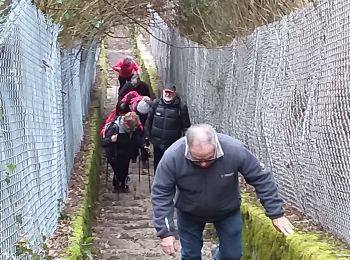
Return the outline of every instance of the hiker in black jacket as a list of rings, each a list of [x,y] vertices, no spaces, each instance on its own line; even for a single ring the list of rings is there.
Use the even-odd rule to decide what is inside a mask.
[[[121,191],[122,192],[129,192],[129,188],[126,182],[130,161],[134,156],[138,149],[142,147],[148,150],[145,146],[141,131],[141,127],[139,119],[135,112],[129,112],[123,116],[119,116],[116,120],[111,122],[105,127],[105,131],[102,137],[102,146],[106,148],[106,155],[108,163],[111,165],[114,172],[113,183],[114,188],[113,192]]]
[[[163,90],[162,98],[154,100],[151,104],[151,108],[148,115],[145,127],[145,136],[148,137],[153,145],[154,151],[154,172],[166,149],[177,140],[182,137],[185,132],[191,125],[187,105],[176,95],[176,87],[172,84],[167,84]]]
[[[136,91],[139,95],[151,97],[151,95],[149,87],[147,83],[143,81],[141,81],[139,76],[138,75],[134,75],[131,79],[131,81],[126,83],[123,87],[119,88],[118,95],[118,101],[121,101],[128,93],[132,91]]]

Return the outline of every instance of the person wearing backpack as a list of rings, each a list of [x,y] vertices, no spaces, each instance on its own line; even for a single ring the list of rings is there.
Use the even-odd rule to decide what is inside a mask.
[[[115,108],[108,114],[102,125],[100,129],[100,137],[103,138],[105,134],[106,130],[107,127],[120,116],[122,116],[126,114],[131,111],[127,103],[121,101],[117,103]],[[142,126],[142,133],[144,128]]]
[[[106,150],[106,155],[108,163],[110,164],[114,172],[113,183],[114,188],[112,192],[129,192],[129,188],[126,182],[128,175],[130,161],[134,155],[136,150],[142,147],[148,150],[142,137],[139,118],[135,112],[129,112],[122,116],[119,116],[113,121],[107,124],[104,129],[105,129],[102,137],[102,145]]]
[[[148,96],[143,96],[138,93],[139,92],[133,91],[129,91],[120,102],[121,107],[124,103],[127,110],[128,108],[130,112],[135,112],[138,116],[139,117],[142,128],[142,130],[144,130],[145,122],[146,122],[148,113],[150,108],[151,98]],[[141,148],[140,153],[140,157],[142,168],[142,174],[146,174],[145,169],[148,169],[147,162],[149,158],[149,154],[147,150],[143,148]],[[136,158],[139,154],[138,152],[132,159],[133,162],[136,162]],[[141,132],[144,134],[144,131]]]
[[[134,75],[129,82],[125,83],[123,87],[119,88],[118,93],[118,101],[124,99],[127,94],[133,91],[137,92],[139,95],[143,96],[147,96],[151,99],[151,95],[150,88],[146,82],[142,81],[141,80],[139,75]]]
[[[191,125],[187,106],[176,93],[176,86],[173,84],[167,84],[163,90],[162,97],[159,99],[155,99],[151,104],[151,108],[149,112],[145,126],[145,137],[148,138],[153,145],[154,167],[154,172],[155,172],[158,164],[167,148],[184,135],[185,132]]]

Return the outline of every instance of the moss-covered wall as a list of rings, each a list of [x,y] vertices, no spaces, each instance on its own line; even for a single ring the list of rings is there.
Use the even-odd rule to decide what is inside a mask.
[[[97,190],[98,178],[101,167],[101,151],[98,128],[101,121],[101,117],[98,106],[93,108],[90,117],[89,125],[90,129],[91,137],[90,141],[92,145],[91,149],[88,153],[86,160],[85,167],[84,194],[82,205],[76,213],[72,221],[72,234],[69,240],[69,246],[66,250],[66,255],[65,259],[83,259],[83,245],[85,241],[85,238],[89,237],[91,233],[90,224],[92,213],[92,206],[97,194]]]
[[[107,56],[107,52],[106,47],[104,39],[101,43],[99,59],[98,64],[98,68],[100,72],[100,84],[99,89],[100,105],[100,109],[101,113],[103,112],[105,105],[107,95],[106,90],[107,92],[108,78],[108,69]]]
[[[99,62],[101,79],[100,85],[96,97],[95,96],[90,110],[89,121],[89,128],[91,148],[88,152],[85,165],[85,169],[84,192],[83,201],[80,207],[73,217],[72,222],[72,234],[69,240],[69,245],[65,251],[64,259],[69,259],[74,260],[79,259],[83,259],[86,245],[85,246],[86,239],[90,237],[91,231],[91,223],[90,223],[93,211],[93,204],[97,196],[98,191],[99,175],[101,168],[101,150],[99,134],[99,128],[101,124],[102,110],[104,106],[105,95],[107,83],[107,78],[106,51],[102,43]]]
[[[157,77],[157,73],[156,69],[149,66],[148,67],[144,60],[143,54],[140,50],[139,45],[141,44],[139,34],[138,28],[134,26],[130,26],[129,28],[130,40],[130,44],[132,45],[134,54],[136,58],[138,63],[141,67],[142,73],[141,77],[143,81],[144,81],[150,86],[152,98],[159,97],[160,93],[158,87]]]
[[[286,237],[279,232],[274,228],[270,219],[266,217],[262,208],[256,205],[257,204],[253,201],[253,197],[247,194],[243,194],[243,200],[241,208],[243,224],[244,255],[242,260],[346,260],[350,260],[350,250],[343,249],[343,246],[333,240],[330,235],[323,232],[315,233],[298,231],[294,234],[288,237]]]

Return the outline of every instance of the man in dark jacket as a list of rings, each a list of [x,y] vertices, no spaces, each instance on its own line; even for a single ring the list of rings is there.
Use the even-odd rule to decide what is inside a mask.
[[[150,91],[149,87],[147,83],[143,81],[141,81],[139,75],[134,75],[133,77],[132,75],[131,81],[126,83],[123,87],[119,88],[118,95],[118,101],[121,101],[128,93],[132,91],[136,91],[139,95],[151,97]]]
[[[145,136],[148,137],[153,145],[154,151],[154,172],[156,168],[166,149],[177,140],[183,136],[183,133],[191,126],[187,107],[176,94],[176,88],[173,84],[169,84],[164,87],[162,98],[154,100],[151,104],[151,108],[148,115],[145,127]]]
[[[173,221],[174,207],[177,207],[177,219],[181,248],[182,259],[195,260],[201,260],[201,250],[203,245],[202,234],[205,224],[209,222],[214,223],[219,239],[219,246],[212,252],[215,260],[239,260],[242,254],[242,221],[240,215],[240,194],[238,176],[239,172],[250,185],[254,186],[257,194],[266,211],[266,215],[271,219],[275,227],[286,235],[293,234],[293,226],[284,216],[283,202],[278,193],[277,187],[272,175],[256,157],[238,140],[223,134],[217,134],[210,125],[203,124],[191,126],[188,130],[185,137],[180,139],[168,148],[158,166],[152,188],[152,200],[154,215],[154,224],[161,241],[161,247],[166,254],[175,256],[177,249],[175,238],[175,230]],[[173,201],[177,189],[175,205]]]
[[[129,192],[129,188],[126,182],[130,161],[134,156],[137,150],[142,147],[146,149],[140,130],[140,124],[139,119],[135,112],[129,112],[123,116],[119,116],[116,120],[111,122],[105,127],[105,131],[102,137],[102,146],[106,148],[106,155],[108,163],[111,165],[114,172],[113,183],[114,188],[113,192],[121,191],[122,192]]]

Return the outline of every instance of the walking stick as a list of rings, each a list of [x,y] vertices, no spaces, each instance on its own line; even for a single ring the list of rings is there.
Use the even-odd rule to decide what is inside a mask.
[[[139,175],[139,185],[141,181],[141,157],[139,153],[138,167],[139,165],[139,173],[138,171]]]
[[[150,170],[149,167],[150,169],[149,164],[150,166],[149,159],[149,152],[147,149],[146,153],[147,151],[147,168],[148,176],[149,190],[151,193],[151,183],[150,176],[151,178],[150,174]],[[148,148],[150,145],[150,143],[149,138],[146,137],[145,140],[145,144]]]
[[[150,169],[149,164],[150,166],[149,159],[148,157],[147,161],[147,165],[148,169],[147,167],[148,172],[148,176],[149,190],[151,193],[151,182]]]
[[[109,174],[108,167],[108,161],[106,158],[106,185],[108,185]]]

